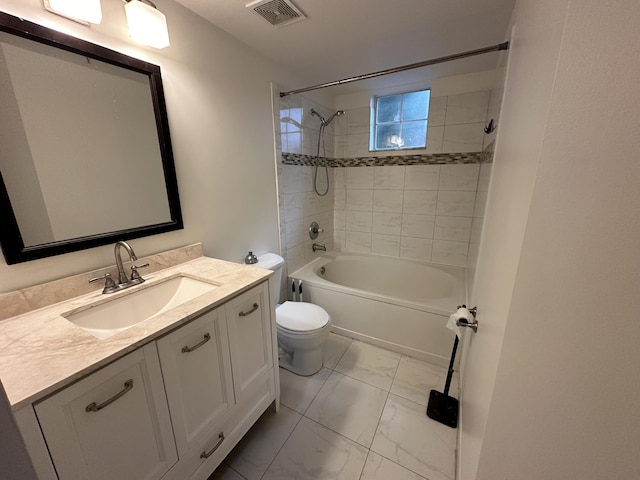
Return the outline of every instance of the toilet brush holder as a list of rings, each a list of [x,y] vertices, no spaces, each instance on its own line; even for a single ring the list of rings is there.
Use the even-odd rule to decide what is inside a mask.
[[[449,391],[454,370],[453,366],[458,344],[458,338],[456,335],[454,343],[447,376],[444,392],[440,392],[435,390],[430,390],[429,400],[426,413],[428,417],[452,428],[457,428],[458,421],[459,403],[458,399],[449,396]]]

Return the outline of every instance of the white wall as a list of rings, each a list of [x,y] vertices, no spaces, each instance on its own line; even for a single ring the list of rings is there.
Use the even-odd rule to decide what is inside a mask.
[[[458,460],[461,480],[474,479],[481,452],[493,391],[520,253],[547,119],[564,20],[567,1],[547,0],[543,1],[518,1],[513,16],[515,31],[511,38],[502,110],[496,144],[491,178],[471,304],[478,307],[478,320],[481,325],[476,335],[466,337],[462,349],[467,360],[463,364],[461,403],[461,430]]]
[[[101,25],[85,27],[44,11],[39,0],[4,0],[1,7],[4,11],[161,66],[185,226],[184,230],[130,241],[138,255],[144,255],[203,240],[205,254],[240,262],[249,249],[259,252],[279,250],[274,158],[274,145],[270,81],[296,85],[296,79],[215,27],[171,0],[158,0],[156,4],[167,16],[172,46],[159,50],[136,45],[128,36],[124,11],[121,1],[102,2],[104,19]],[[5,292],[114,263],[111,245],[11,266],[0,262],[0,292]]]
[[[640,405],[638,378],[640,325],[637,315],[640,257],[637,249],[640,226],[637,218],[640,140],[637,81],[640,65],[634,58],[640,46],[637,28],[640,6],[636,0],[562,2],[518,0],[515,13],[516,31],[507,79],[501,129],[499,133],[478,275],[489,279],[494,272],[497,288],[477,294],[480,328],[471,346],[463,402],[462,479],[639,479],[640,463],[637,453],[640,426],[636,420]],[[517,229],[496,220],[506,190],[504,182],[531,185],[526,194],[512,197],[527,221]],[[498,232],[517,244],[491,258]],[[543,104],[537,109],[524,109],[524,99],[533,97]],[[522,176],[508,170],[505,163],[515,163],[527,171]],[[500,259],[504,265],[493,269],[484,262]],[[538,78],[537,88],[530,90],[528,81]],[[498,294],[512,300],[500,304]],[[519,135],[524,142],[521,146],[513,144]],[[476,395],[489,401],[483,407]],[[492,301],[481,305],[482,297]],[[511,116],[519,110],[519,119]]]

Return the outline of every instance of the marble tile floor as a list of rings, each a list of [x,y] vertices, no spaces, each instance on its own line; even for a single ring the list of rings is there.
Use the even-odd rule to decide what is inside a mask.
[[[454,480],[457,431],[428,418],[425,413],[430,389],[443,390],[446,377],[446,369],[368,344],[331,333],[324,350],[324,369],[310,377],[300,377],[280,368],[281,407],[277,415],[269,408],[208,480],[329,479],[344,480]],[[451,388],[451,395],[458,397],[457,374]]]

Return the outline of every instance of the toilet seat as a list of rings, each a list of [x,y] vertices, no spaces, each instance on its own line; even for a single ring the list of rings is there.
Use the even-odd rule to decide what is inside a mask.
[[[276,324],[283,329],[293,332],[304,334],[319,330],[326,326],[330,320],[328,313],[322,308],[314,304],[303,302],[296,302],[286,301],[276,309]]]

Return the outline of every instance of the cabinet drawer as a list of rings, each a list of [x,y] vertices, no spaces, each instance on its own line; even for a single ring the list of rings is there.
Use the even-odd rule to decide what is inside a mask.
[[[163,480],[207,480],[211,474],[221,463],[273,401],[273,396],[267,394],[260,397],[256,397],[253,401],[248,403],[241,409],[237,403],[220,423],[213,429],[203,435],[198,443],[180,459]]]
[[[241,437],[236,436],[235,431],[237,427],[238,419],[234,406],[220,421],[203,432],[192,447],[180,457],[180,461],[173,467],[163,480],[195,480],[199,479],[206,480],[229,453]]]
[[[156,342],[161,363],[178,452],[180,457],[197,441],[202,432],[208,431],[216,425],[234,403],[234,398],[231,365],[224,308],[214,309]]]
[[[60,480],[85,480],[160,479],[177,460],[176,452],[155,344],[150,344],[124,357],[41,402],[34,407],[53,461]]]

